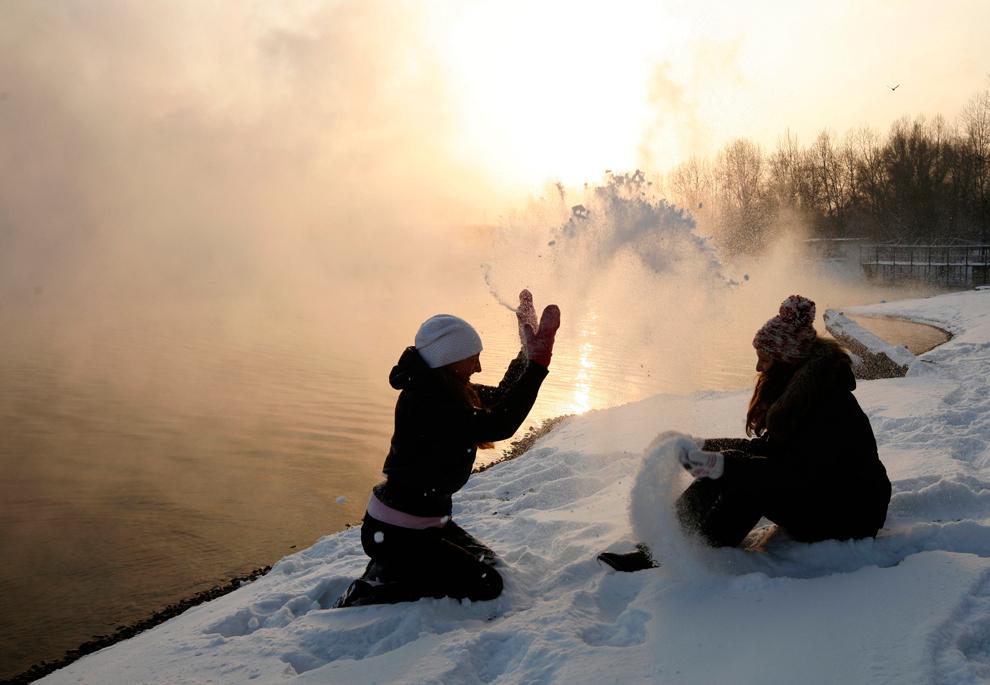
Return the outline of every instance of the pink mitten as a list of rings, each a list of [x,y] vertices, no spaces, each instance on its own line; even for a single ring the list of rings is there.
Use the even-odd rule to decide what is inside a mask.
[[[526,289],[520,293],[520,303],[517,313],[520,329],[520,336],[528,359],[543,366],[548,366],[551,359],[555,336],[560,324],[560,309],[555,305],[548,305],[544,310],[537,326],[532,301],[532,296]]]
[[[523,289],[519,295],[519,305],[516,310],[519,330],[520,342],[525,347],[526,343],[526,339],[524,330],[527,325],[534,331],[538,329],[538,323],[533,303],[532,295],[528,289]]]

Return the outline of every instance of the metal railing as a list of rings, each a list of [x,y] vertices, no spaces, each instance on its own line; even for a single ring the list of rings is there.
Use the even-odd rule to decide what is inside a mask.
[[[860,263],[868,278],[886,283],[910,281],[934,283],[949,286],[965,286],[986,285],[990,280],[990,245],[985,244],[971,245],[924,245],[879,244],[860,247]]]

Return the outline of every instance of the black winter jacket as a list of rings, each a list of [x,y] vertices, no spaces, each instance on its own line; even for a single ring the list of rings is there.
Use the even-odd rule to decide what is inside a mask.
[[[754,440],[708,440],[704,449],[725,451],[725,481],[739,483],[759,494],[765,516],[783,527],[796,539],[810,542],[830,538],[844,539],[874,536],[885,521],[891,488],[885,469],[878,456],[875,438],[869,421],[852,393],[856,384],[847,356],[835,342],[818,339],[809,358],[795,372],[785,390],[768,411],[766,433]]]
[[[390,373],[390,385],[401,391],[395,408],[395,424],[390,450],[382,468],[387,480],[375,486],[374,493],[384,503],[405,513],[422,516],[448,516],[452,509],[451,496],[467,482],[474,463],[478,444],[506,439],[512,436],[525,419],[535,401],[539,389],[548,372],[547,368],[528,361],[522,353],[511,363],[498,387],[472,384],[482,402],[480,407],[469,406],[463,398],[454,396],[435,371],[429,368],[414,347],[408,347]]]

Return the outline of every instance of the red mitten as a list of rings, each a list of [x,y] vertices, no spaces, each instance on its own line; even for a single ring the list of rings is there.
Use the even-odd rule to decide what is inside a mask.
[[[529,322],[522,323],[521,330],[526,354],[529,360],[543,366],[549,366],[556,332],[560,325],[560,311],[557,305],[548,305],[543,312],[539,324],[535,331],[533,325]]]

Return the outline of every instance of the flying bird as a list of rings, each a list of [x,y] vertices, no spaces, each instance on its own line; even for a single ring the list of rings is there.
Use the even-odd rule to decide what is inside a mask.
[[[895,91],[898,88],[900,84],[898,83],[897,85],[890,87],[891,91]]]

